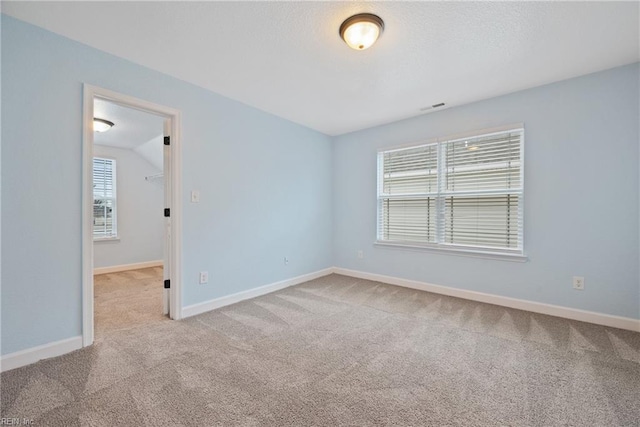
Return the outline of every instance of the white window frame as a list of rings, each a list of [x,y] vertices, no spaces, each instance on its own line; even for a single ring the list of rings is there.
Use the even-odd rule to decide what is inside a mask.
[[[524,251],[524,169],[525,165],[524,150],[524,142],[525,138],[524,125],[520,123],[501,127],[457,134],[404,145],[379,149],[377,155],[377,193],[376,238],[375,245],[384,247],[424,251],[433,251],[439,253],[522,262],[528,259]],[[438,160],[437,172],[438,186],[437,193],[429,193],[429,197],[434,197],[439,208],[448,196],[464,194],[443,191],[440,184],[441,180],[444,175],[441,170],[443,151],[443,145],[465,139],[488,136],[509,131],[516,132],[521,132],[520,147],[520,190],[511,191],[519,195],[518,216],[522,223],[518,237],[520,244],[518,248],[508,249],[447,243],[443,242],[444,226],[441,218],[436,219],[436,233],[438,237],[436,243],[427,243],[383,240],[381,227],[383,210],[381,201],[389,196],[383,193],[384,174],[384,154],[390,152],[437,144]],[[467,195],[493,194],[485,190],[476,192],[469,191]],[[428,195],[427,194],[411,195],[414,197]]]
[[[112,233],[108,236],[96,236],[94,231],[92,233],[94,242],[113,241],[119,240],[118,229],[118,214],[117,191],[117,160],[113,158],[100,156],[94,156],[92,162],[93,167],[95,167],[95,160],[106,160],[111,162],[113,197],[109,198],[103,197],[97,199],[112,200]],[[93,216],[93,224],[95,224],[95,216]],[[96,200],[95,194],[92,199]]]

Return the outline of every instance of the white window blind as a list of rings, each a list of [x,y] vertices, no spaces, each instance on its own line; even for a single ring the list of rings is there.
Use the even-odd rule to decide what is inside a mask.
[[[115,160],[95,157],[93,160],[93,232],[94,239],[112,238],[117,237],[116,204],[116,164]]]
[[[523,129],[515,129],[464,138],[446,139],[418,146],[380,152],[378,160],[378,241],[422,246],[490,252],[523,254],[523,170],[522,163]]]

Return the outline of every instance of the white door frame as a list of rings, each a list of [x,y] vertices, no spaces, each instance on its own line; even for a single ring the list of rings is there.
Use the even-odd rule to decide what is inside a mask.
[[[165,117],[170,123],[170,175],[171,195],[169,203],[171,218],[170,257],[170,303],[169,312],[172,319],[182,319],[181,267],[182,239],[181,205],[181,114],[179,110],[156,104],[88,84],[83,84],[83,145],[82,224],[82,313],[83,321],[82,326],[83,346],[92,345],[94,338],[94,305],[93,256],[94,252],[93,241],[93,187],[92,183],[93,159],[93,134],[94,101],[95,97],[127,107]]]

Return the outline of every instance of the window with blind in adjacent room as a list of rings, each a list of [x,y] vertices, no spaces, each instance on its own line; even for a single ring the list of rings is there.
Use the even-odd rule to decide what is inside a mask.
[[[93,234],[94,240],[107,239],[112,239],[117,237],[116,205],[116,161],[112,159],[94,157],[93,162]]]
[[[523,168],[522,159],[524,132],[521,127],[459,138],[441,138],[419,145],[378,152],[378,242],[432,248],[513,255],[523,255]]]

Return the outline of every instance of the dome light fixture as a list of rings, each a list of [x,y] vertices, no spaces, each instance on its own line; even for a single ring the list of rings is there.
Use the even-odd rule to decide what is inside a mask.
[[[384,23],[382,19],[376,15],[367,13],[362,13],[350,17],[343,22],[339,31],[341,37],[348,46],[356,50],[364,50],[372,46],[383,32],[384,28]]]
[[[114,123],[110,121],[104,119],[96,118],[94,116],[93,123],[93,128],[94,132],[105,132],[109,130],[110,128],[114,126]]]

